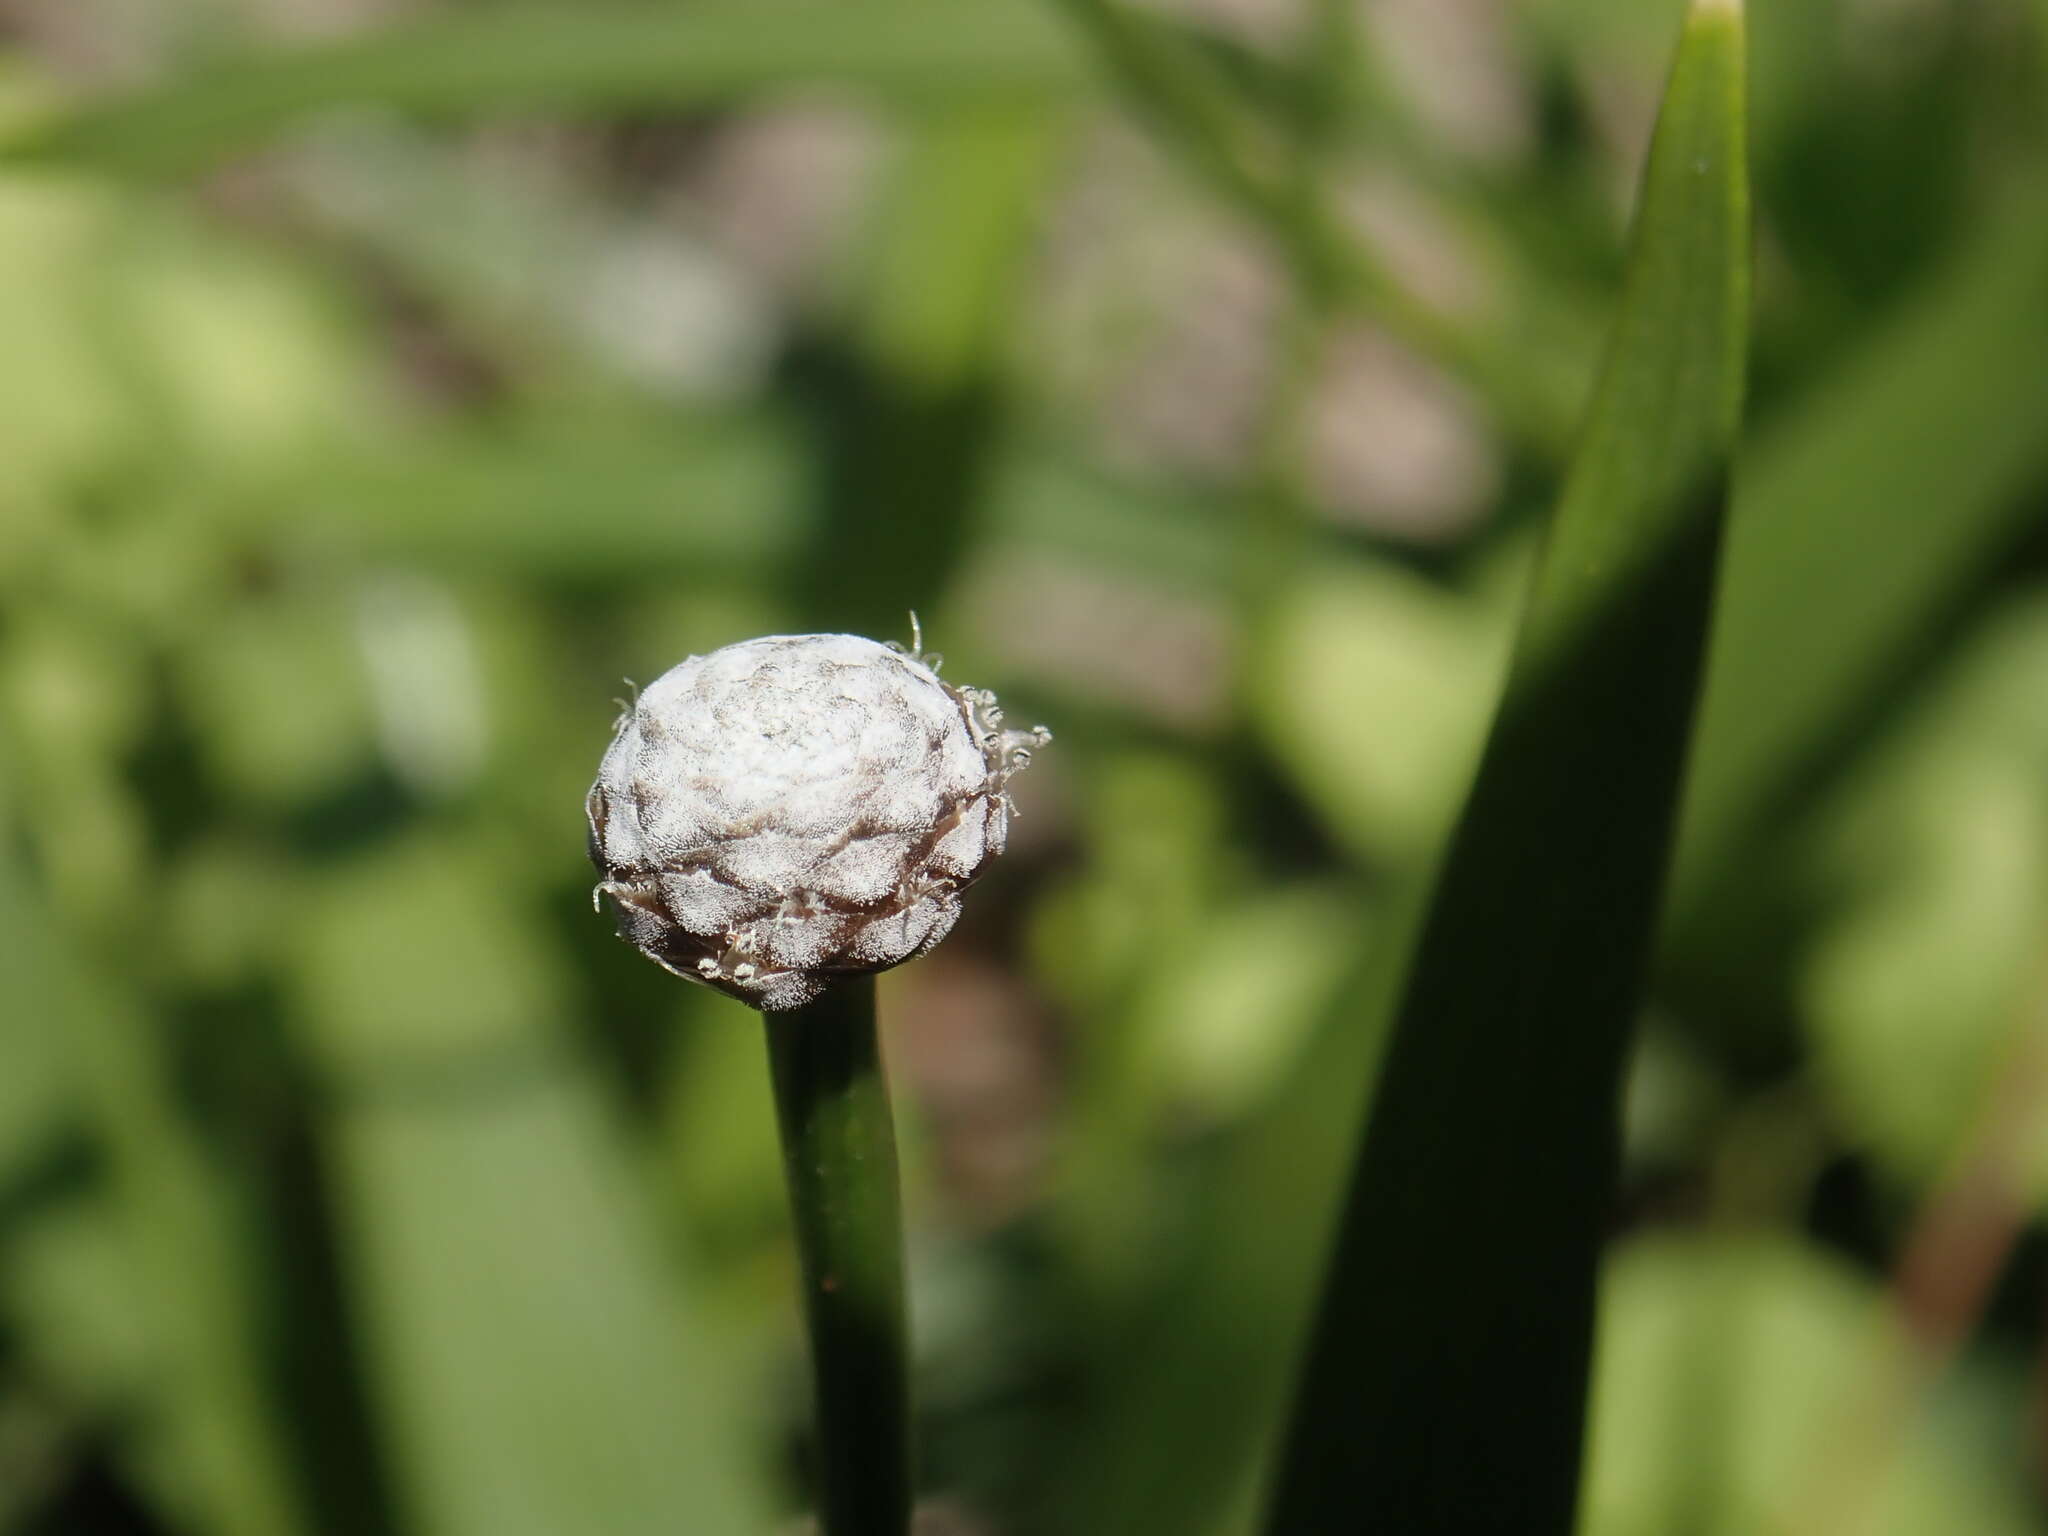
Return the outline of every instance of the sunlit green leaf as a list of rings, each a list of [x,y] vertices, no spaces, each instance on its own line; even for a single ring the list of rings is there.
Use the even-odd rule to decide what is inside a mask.
[[[2048,609],[2037,601],[2002,611],[1965,649],[1929,698],[1864,765],[1819,827],[1819,886],[1841,894],[1807,961],[1803,992],[1816,1050],[1816,1074],[1849,1133],[1897,1177],[1930,1186],[1986,1141],[2004,1149],[2003,1175],[2028,1199],[2048,1197],[2048,1137],[2015,1129],[2040,1125],[2041,989],[2048,977],[2048,781]]]
[[[1656,1237],[1623,1248],[1605,1278],[1587,1481],[1584,1536],[1632,1536],[1657,1530],[1731,1536],[1851,1518],[1873,1536],[1942,1536],[1959,1529],[2010,1536],[2034,1529],[2022,1489],[1991,1466],[1961,1410],[1982,1405],[1997,1414],[2011,1410],[1971,1382],[1973,1405],[1915,1386],[1909,1345],[1867,1282],[1818,1253],[1772,1238]]]
[[[570,582],[648,581],[771,571],[794,552],[805,533],[801,451],[786,422],[771,415],[675,420],[622,411],[595,419],[568,412],[528,425],[515,437],[455,431],[312,463],[299,495],[304,527],[328,546],[369,558],[416,560],[471,574],[547,575]]]
[[[1387,566],[1332,562],[1302,576],[1274,616],[1252,707],[1276,756],[1350,849],[1366,860],[1417,866],[1442,845],[1484,739],[1489,705],[1497,693],[1512,634],[1513,593],[1503,588],[1470,594],[1445,592],[1434,582]],[[1504,574],[1524,580],[1526,567],[1518,559]]]
[[[446,1536],[550,1536],[568,1529],[616,1536],[689,1530],[740,1536],[763,1528],[758,1479],[738,1442],[743,1419],[711,1343],[693,1330],[683,1283],[661,1248],[595,1079],[557,1032],[561,978],[542,935],[525,917],[495,862],[454,843],[420,840],[366,863],[335,884],[315,913],[301,975],[311,1047],[338,1090],[326,1138],[349,1244],[347,1276],[372,1372],[370,1386],[402,1502],[424,1529]]]

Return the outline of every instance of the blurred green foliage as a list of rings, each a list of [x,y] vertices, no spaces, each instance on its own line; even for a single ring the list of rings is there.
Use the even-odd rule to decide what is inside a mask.
[[[1462,795],[1499,680],[1537,516],[1550,505],[1617,291],[1628,200],[1679,9],[1630,1],[1132,8],[1137,68],[1074,5],[735,5],[16,0],[0,9],[0,811],[0,1532],[765,1532],[798,1511],[805,1402],[788,1242],[757,1021],[639,962],[590,911],[578,808],[626,680],[747,634],[833,626],[903,637],[912,606],[949,667],[1060,735],[1024,781],[1016,842],[943,950],[883,983],[905,1132],[926,1491],[966,1531],[1226,1533],[1249,1529],[1419,886]],[[2031,0],[1778,0],[1752,18],[1758,281],[1750,425],[1671,917],[1629,1094],[1629,1159],[1611,1240],[1584,1525],[1588,1531],[2025,1531],[2045,1525],[2037,1435],[2048,950],[2048,204],[2048,13]]]

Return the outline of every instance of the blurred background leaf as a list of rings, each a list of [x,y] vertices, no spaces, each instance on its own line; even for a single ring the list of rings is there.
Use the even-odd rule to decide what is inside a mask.
[[[20,156],[160,172],[188,169],[324,107],[378,104],[438,113],[547,107],[605,108],[692,105],[772,86],[823,81],[922,96],[1036,94],[1071,86],[1080,69],[1074,52],[1035,8],[1002,0],[967,12],[922,0],[908,0],[884,10],[789,4],[760,9],[713,5],[666,17],[642,7],[570,14],[539,6],[483,7],[331,45],[278,50],[230,63],[216,62],[197,78],[151,94],[57,118],[22,135],[15,149]]]
[[[1858,1411],[1852,1394],[1867,1386],[1872,1357],[1899,1343],[1877,1297],[1858,1277],[1812,1252],[1758,1236],[1727,1235],[1715,1240],[1667,1236],[1632,1243],[1616,1256],[1606,1285],[1585,1528],[1592,1535],[1659,1529],[1733,1533],[1811,1517],[1812,1480],[1838,1464],[1837,1429]],[[1901,1536],[1952,1529],[1958,1519],[1985,1533],[2037,1530],[2022,1501],[1981,1465],[1982,1423],[2013,1411],[2008,1384],[1974,1378],[1958,1384],[1927,1412],[1903,1451],[1862,1487],[1822,1490],[1834,1515],[1851,1514],[1861,1529]]]
[[[928,1517],[970,1533],[1247,1531],[1420,896],[1479,750],[1531,556],[1620,294],[1625,223],[1680,6],[1598,0],[1155,3],[1096,9],[1195,84],[1192,114],[1052,3],[578,7],[488,0],[0,0],[0,770],[8,840],[0,853],[0,1532],[777,1529],[799,1511],[804,1380],[759,1032],[727,1002],[670,987],[591,915],[576,812],[616,703],[684,655],[757,633],[845,625],[904,639],[912,606],[948,667],[1060,737],[1023,780],[1012,849],[945,947],[884,985],[907,1156]],[[1758,235],[1751,425],[1671,914],[1629,1079],[1584,1529],[2040,1529],[2028,1381],[2041,1360],[2042,582],[2048,567],[2048,217],[2041,200],[2048,17],[2033,0],[1782,0],[1754,17],[1752,142]]]

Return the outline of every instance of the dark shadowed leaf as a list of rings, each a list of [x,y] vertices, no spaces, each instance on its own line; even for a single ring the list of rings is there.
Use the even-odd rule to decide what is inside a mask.
[[[1283,1458],[1270,1528],[1282,1532],[1364,1528],[1566,1534],[1573,1528],[1597,1254],[1614,1172],[1618,1083],[1662,885],[1708,629],[1745,368],[1749,251],[1741,12],[1726,0],[1695,0],[1687,20],[1644,180],[1621,317],[1534,584],[1501,708],[1439,880],[1394,1027]]]

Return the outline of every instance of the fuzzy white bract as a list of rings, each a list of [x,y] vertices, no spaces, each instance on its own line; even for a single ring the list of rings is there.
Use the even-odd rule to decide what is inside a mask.
[[[769,1011],[802,1007],[839,976],[884,970],[931,948],[953,927],[963,890],[1004,846],[1010,812],[1007,784],[1049,732],[1004,730],[993,694],[947,684],[923,658],[850,634],[763,637],[685,660],[644,690],[622,718],[586,802],[591,856],[602,876],[597,890],[612,899],[622,936],[667,969]]]

